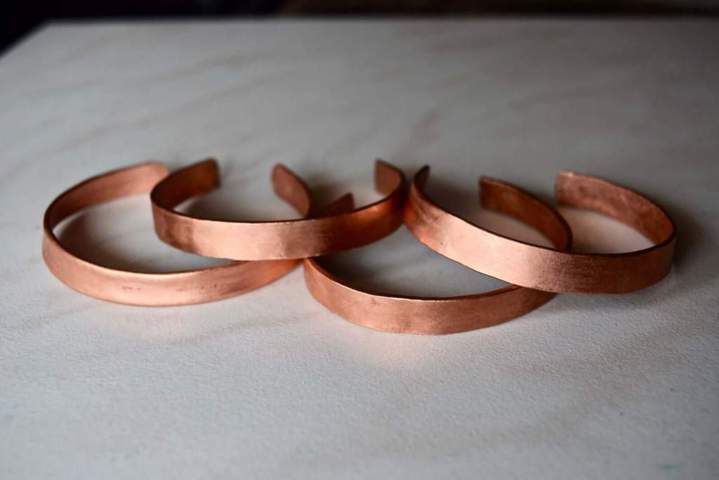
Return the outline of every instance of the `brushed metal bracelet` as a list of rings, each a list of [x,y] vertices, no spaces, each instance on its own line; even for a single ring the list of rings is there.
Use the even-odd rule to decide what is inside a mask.
[[[50,205],[44,214],[43,257],[50,271],[61,281],[77,291],[95,298],[118,303],[151,306],[182,305],[209,302],[244,293],[270,283],[286,274],[298,265],[297,261],[289,260],[256,262],[231,262],[223,265],[184,271],[161,273],[149,273],[129,271],[102,266],[81,258],[64,247],[52,231],[62,220],[83,209],[131,195],[146,194],[162,179],[168,174],[168,169],[160,162],[149,162],[115,170],[93,177],[74,186],[58,196]],[[283,198],[291,198],[290,202],[301,214],[308,214],[311,204],[310,193],[302,181],[285,167],[277,167],[273,179],[276,189],[293,193]]]
[[[449,334],[493,326],[521,316],[539,307],[554,297],[554,293],[536,290],[513,285],[478,294],[448,297],[426,297],[400,296],[357,289],[337,275],[328,272],[321,264],[321,258],[309,258],[304,261],[305,282],[312,296],[327,308],[350,322],[376,330],[399,333],[424,334]],[[483,177],[479,184],[482,191],[481,202],[484,207],[509,215],[534,227],[544,234],[558,250],[569,251],[572,239],[571,230],[566,222],[556,210],[527,192],[509,183]]]
[[[151,194],[155,230],[161,240],[181,250],[205,256],[238,260],[260,260],[297,259],[336,252],[369,244],[389,234],[401,225],[401,214],[404,197],[404,177],[401,171],[379,159],[375,165],[375,187],[386,196],[379,201],[352,211],[303,219],[251,222],[215,220],[188,215],[174,210],[178,204],[192,197],[204,194],[219,186],[219,176],[217,162],[212,158],[172,173],[156,185]],[[296,192],[280,188],[275,191],[282,198],[291,201]]]
[[[410,188],[404,220],[405,224],[418,240],[433,250],[472,269],[517,285],[552,292],[615,293],[626,293],[650,286],[665,277],[670,270],[676,239],[676,231],[673,222],[663,209],[640,194],[600,178],[565,171],[560,173],[555,183],[555,197],[559,205],[588,209],[605,214],[635,228],[655,243],[652,247],[628,253],[573,253],[530,244],[486,230],[442,209],[429,198],[423,190],[429,175],[429,167],[425,167],[415,175]],[[524,215],[526,219],[536,224],[539,220]],[[496,200],[490,193],[489,203]],[[520,207],[516,206],[517,213],[522,215]],[[487,191],[482,189],[483,201]]]

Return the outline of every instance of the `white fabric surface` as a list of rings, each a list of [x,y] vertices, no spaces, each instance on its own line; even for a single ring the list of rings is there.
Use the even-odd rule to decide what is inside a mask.
[[[3,250],[0,259],[0,478],[272,478],[716,478],[719,467],[718,235],[719,195],[719,28],[716,22],[679,20],[548,20],[271,22],[49,25],[0,58],[0,222]],[[373,158],[381,156],[411,173],[425,162],[434,166],[431,192],[452,209],[526,239],[538,236],[521,227],[476,210],[476,178],[483,173],[514,182],[549,198],[555,173],[564,168],[603,176],[644,192],[669,209],[681,231],[675,269],[661,284],[626,296],[563,295],[519,320],[486,330],[438,338],[382,334],[348,324],[311,300],[299,270],[252,294],[202,306],[156,309],[107,304],[70,291],[47,272],[40,257],[41,213],[56,193],[93,174],[153,157],[178,166],[215,154],[223,164],[224,188],[191,207],[231,218],[279,218],[290,213],[269,192],[270,165],[283,161],[328,197],[352,189],[362,202],[372,200],[370,177]],[[358,284],[413,294],[458,294],[484,290],[501,284],[431,253],[403,230],[380,243],[336,259]],[[63,231],[64,240],[107,264],[160,270],[212,263],[168,248],[154,238],[146,199],[136,198],[99,208],[72,221]],[[618,251],[647,244],[636,232],[600,217],[569,212],[582,248]]]

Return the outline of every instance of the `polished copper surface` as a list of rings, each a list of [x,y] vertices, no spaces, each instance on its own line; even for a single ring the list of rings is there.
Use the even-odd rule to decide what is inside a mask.
[[[401,224],[401,211],[403,203],[404,176],[400,171],[388,163],[378,160],[375,166],[375,186],[385,197],[375,203],[352,211],[303,219],[256,222],[226,221],[198,218],[174,210],[178,204],[190,198],[206,193],[219,186],[218,166],[215,160],[209,159],[170,174],[153,189],[151,196],[156,231],[160,239],[182,250],[211,257],[245,260],[296,259],[336,252],[369,244],[389,234]],[[274,181],[275,190],[278,195],[289,200],[296,195],[296,191],[283,183]],[[285,171],[283,167],[274,167],[273,176],[274,180]]]
[[[651,285],[662,279],[670,270],[676,237],[674,224],[662,208],[638,193],[599,178],[564,171],[557,177],[555,195],[559,205],[589,209],[608,215],[637,229],[656,244],[652,247],[638,251],[615,254],[583,254],[560,251],[519,241],[484,229],[446,211],[434,203],[423,190],[429,174],[429,168],[425,167],[413,178],[405,212],[405,224],[418,240],[437,252],[480,272],[517,285],[553,292],[622,293],[634,291]],[[531,208],[508,205],[522,218],[536,227],[543,221]],[[496,200],[485,178],[482,191],[482,199],[489,195],[489,203]]]
[[[159,162],[149,162],[108,172],[89,179],[71,188],[60,195],[51,203],[44,215],[43,257],[50,271],[65,284],[80,292],[96,298],[119,303],[152,306],[191,304],[213,301],[239,294],[263,286],[286,274],[297,265],[297,261],[233,262],[223,265],[193,270],[164,273],[147,273],[119,270],[98,265],[81,258],[66,249],[52,231],[62,220],[83,209],[130,195],[147,193],[168,174],[167,168]],[[284,197],[303,214],[308,213],[310,205],[310,194],[301,180],[288,170],[280,168],[273,177],[280,190],[292,193]]]
[[[510,286],[479,294],[450,297],[423,297],[397,296],[376,292],[363,291],[353,287],[337,276],[327,271],[321,264],[321,260],[312,258],[304,260],[305,282],[313,297],[330,310],[353,323],[381,331],[418,334],[447,334],[488,327],[516,318],[537,308],[553,298],[555,294],[516,286]],[[571,244],[571,230],[559,213],[550,206],[519,188],[507,183],[483,177],[480,182],[482,191],[481,202],[484,207],[509,215],[534,227],[548,237],[557,249],[567,251]]]

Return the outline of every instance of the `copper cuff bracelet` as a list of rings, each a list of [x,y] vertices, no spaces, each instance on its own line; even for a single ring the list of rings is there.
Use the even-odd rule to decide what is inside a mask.
[[[437,206],[423,191],[429,174],[429,167],[424,167],[415,176],[409,192],[404,222],[416,238],[431,249],[472,269],[517,285],[552,292],[625,293],[644,288],[661,280],[670,271],[676,236],[674,223],[661,208],[636,192],[599,178],[562,171],[556,179],[555,194],[558,205],[589,209],[605,214],[635,228],[655,243],[653,247],[633,252],[614,254],[588,254],[572,253],[529,244],[488,231],[450,213]],[[510,202],[507,206],[512,212],[539,227],[542,220],[534,217],[532,207]],[[482,189],[482,202],[490,204],[499,200],[489,191]]]
[[[492,326],[516,318],[537,308],[553,298],[555,294],[512,285],[480,294],[451,297],[422,297],[396,296],[359,290],[324,269],[318,259],[305,259],[304,265],[306,285],[312,296],[330,310],[353,323],[377,330],[400,333],[427,334],[448,334]],[[555,209],[523,190],[510,184],[489,178],[481,178],[480,185],[482,206],[509,215],[534,227],[550,239],[556,248],[567,252],[571,245],[571,231],[567,223]],[[434,220],[442,224],[442,213]]]
[[[53,232],[54,228],[64,219],[85,208],[131,195],[147,193],[163,178],[168,174],[167,168],[159,162],[149,162],[112,171],[90,178],[59,195],[48,207],[44,216],[43,257],[50,271],[66,285],[82,293],[100,299],[119,303],[150,306],[182,305],[213,301],[246,292],[267,284],[286,274],[297,265],[297,261],[233,262],[223,265],[194,270],[164,273],[143,273],[120,270],[101,266],[82,259],[65,249]],[[294,192],[290,197],[284,197],[303,214],[308,213],[310,206],[310,194],[303,182],[290,171],[279,166],[273,177],[276,189]]]
[[[297,259],[336,252],[369,244],[391,233],[401,222],[401,216],[394,214],[400,211],[404,198],[403,186],[404,178],[401,171],[378,159],[375,166],[375,187],[386,196],[373,204],[340,214],[302,219],[259,222],[244,222],[222,221],[194,217],[175,211],[174,207],[186,199],[209,192],[219,185],[218,166],[214,160],[210,159],[173,173],[160,182],[152,191],[151,198],[156,232],[161,240],[182,250],[210,257],[246,260]],[[276,183],[276,194],[290,201],[297,193],[282,183]],[[274,170],[273,176],[282,171]]]

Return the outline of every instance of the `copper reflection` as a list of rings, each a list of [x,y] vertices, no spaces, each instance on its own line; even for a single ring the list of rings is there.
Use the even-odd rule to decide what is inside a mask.
[[[492,326],[516,318],[537,308],[551,299],[556,294],[515,286],[510,286],[479,294],[451,297],[421,297],[397,296],[359,290],[325,269],[317,259],[307,259],[304,263],[306,285],[313,297],[330,310],[353,323],[381,331],[418,334],[448,334]],[[569,250],[571,243],[571,232],[567,224],[558,212],[530,194],[510,184],[496,180],[484,178],[480,182],[482,191],[481,202],[484,207],[509,215],[534,227],[550,239],[556,248],[563,251]]]
[[[82,293],[96,298],[119,303],[152,306],[191,304],[213,301],[246,292],[267,284],[287,273],[297,265],[295,261],[235,262],[208,268],[166,273],[143,273],[114,269],[92,263],[65,249],[53,232],[54,228],[64,219],[81,210],[95,205],[131,195],[147,193],[169,173],[162,163],[150,162],[112,171],[91,178],[69,189],[57,197],[46,210],[44,217],[43,257],[50,271],[65,284]],[[291,193],[283,197],[305,215],[310,209],[310,193],[299,179],[287,169],[279,168],[273,178],[276,189]]]
[[[375,186],[385,197],[379,201],[352,211],[334,215],[303,219],[257,222],[225,221],[194,217],[177,211],[173,208],[185,200],[208,192],[219,185],[218,168],[216,160],[208,159],[169,175],[153,189],[151,196],[156,231],[161,240],[180,249],[205,256],[243,260],[296,259],[336,252],[369,244],[389,234],[401,224],[404,178],[402,172],[385,162],[378,160],[375,166]],[[291,199],[296,193],[293,189],[277,188],[276,193],[287,200]],[[273,176],[283,171],[275,169]]]
[[[563,252],[522,242],[485,230],[438,207],[423,191],[430,169],[425,167],[415,176],[410,189],[405,216],[405,223],[418,240],[439,253],[478,271],[517,285],[553,292],[624,293],[644,288],[661,280],[670,270],[676,237],[674,223],[661,208],[640,194],[602,179],[570,172],[561,172],[557,178],[555,194],[559,205],[589,209],[608,215],[637,229],[655,243],[653,247],[633,252],[614,254],[584,254]],[[516,203],[507,206],[536,226],[543,221]],[[483,201],[496,202],[491,190],[482,189]],[[485,199],[486,194],[493,198]]]

